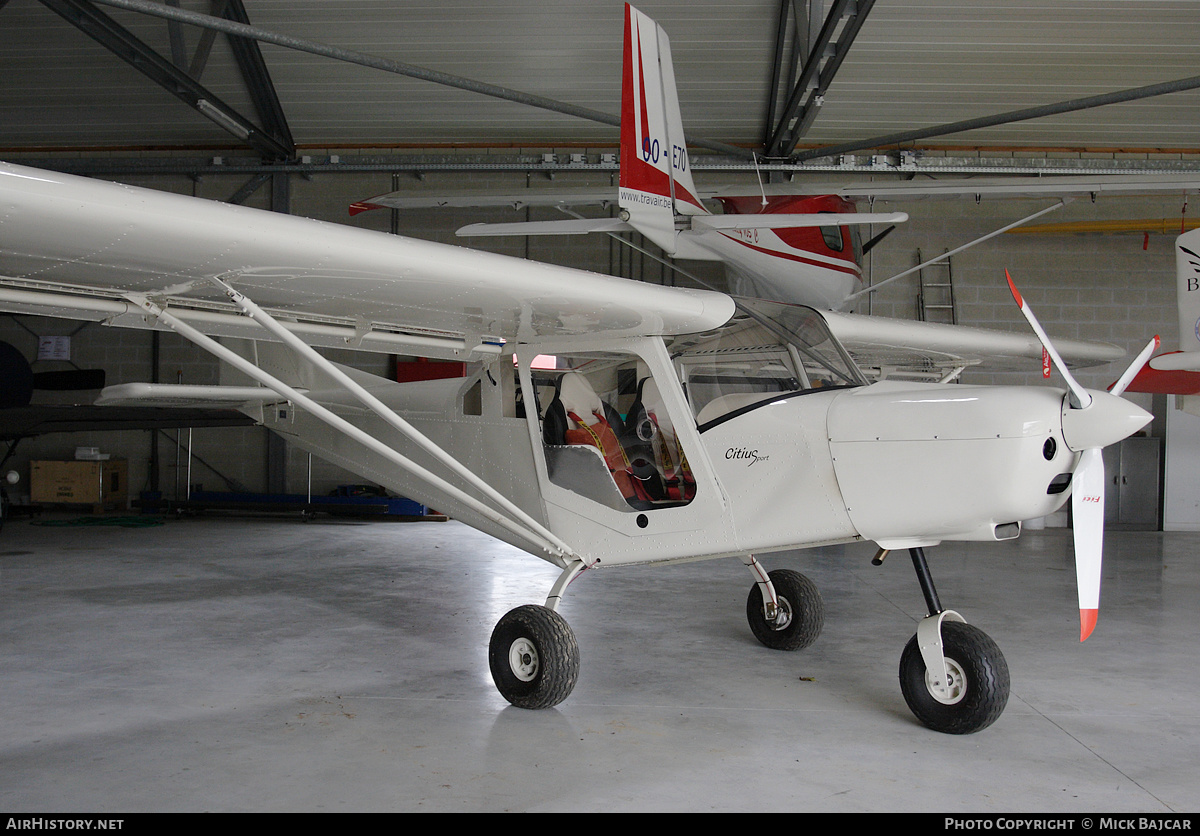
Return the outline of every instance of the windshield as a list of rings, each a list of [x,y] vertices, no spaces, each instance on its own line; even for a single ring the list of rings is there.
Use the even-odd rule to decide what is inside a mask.
[[[831,388],[864,385],[867,381],[829,331],[824,319],[814,309],[756,299],[740,299],[733,319],[715,331],[677,338],[668,346],[701,431],[728,418],[780,398]]]

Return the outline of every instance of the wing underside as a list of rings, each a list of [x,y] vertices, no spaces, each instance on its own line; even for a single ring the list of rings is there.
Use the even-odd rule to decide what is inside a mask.
[[[310,344],[460,359],[498,353],[505,342],[567,336],[590,338],[698,333],[720,326],[733,314],[733,300],[725,294],[656,286],[488,253],[0,163],[0,308],[8,311],[106,322],[111,325],[142,328],[160,327],[138,302],[147,298],[208,335],[264,339],[264,332],[233,305],[213,279],[235,286]],[[1032,336],[829,313],[831,327],[864,366],[924,368],[927,375],[975,363],[984,357],[1019,359],[1024,367],[1042,351]],[[1121,350],[1107,345],[1063,343],[1063,350],[1075,364],[1104,363],[1122,356]]]
[[[212,280],[217,277],[250,297],[312,343],[390,352],[462,357],[464,352],[549,336],[636,336],[692,332],[719,326],[732,314],[733,302],[724,294],[653,286],[566,268],[306,219],[0,163],[0,304],[5,310],[102,321],[122,327],[157,327],[131,299],[149,296],[205,332],[221,336],[263,336],[241,315]]]
[[[983,368],[990,372],[1011,371],[1029,371],[1040,364],[1043,348],[1035,335],[961,326],[826,312],[825,317],[832,331],[859,365],[871,378],[898,377],[920,379],[941,379],[969,368]],[[1055,345],[1072,368],[1100,365],[1121,359],[1126,353],[1122,348],[1110,344],[1055,339]]]

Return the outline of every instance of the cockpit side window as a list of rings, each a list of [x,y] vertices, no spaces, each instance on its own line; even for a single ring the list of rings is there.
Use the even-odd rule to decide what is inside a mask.
[[[831,251],[841,253],[844,248],[844,238],[843,227],[839,226],[821,226],[819,228],[826,245]]]
[[[674,427],[674,417],[667,413],[658,392],[658,385],[635,356],[599,353],[558,357],[558,369],[533,371],[533,381],[540,394],[543,447],[550,481],[624,513],[689,504],[697,490]]]
[[[738,311],[728,324],[713,332],[676,339],[669,348],[701,431],[732,416],[780,398],[831,388],[862,385],[866,381],[828,330],[823,318],[810,308],[753,300],[740,300]]]

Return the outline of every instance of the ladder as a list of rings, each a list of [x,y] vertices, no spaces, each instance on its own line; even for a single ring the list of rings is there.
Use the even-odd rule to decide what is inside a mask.
[[[921,321],[957,324],[957,320],[954,297],[953,274],[950,257],[921,268],[918,272],[919,278],[918,313]],[[921,250],[917,250],[917,264],[924,264]]]

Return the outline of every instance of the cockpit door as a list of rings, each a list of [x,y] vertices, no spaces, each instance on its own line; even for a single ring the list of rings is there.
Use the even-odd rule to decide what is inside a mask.
[[[727,500],[715,478],[675,371],[661,339],[646,338],[630,341],[544,343],[517,351],[522,391],[541,490],[552,529],[579,550],[608,563],[644,562],[737,553]],[[553,356],[553,363],[532,364],[534,355]]]

